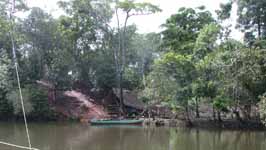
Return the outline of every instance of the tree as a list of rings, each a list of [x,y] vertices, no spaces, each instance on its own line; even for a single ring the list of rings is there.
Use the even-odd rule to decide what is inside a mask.
[[[172,79],[177,85],[177,95],[175,95],[175,98],[179,104],[183,107],[186,113],[186,118],[190,123],[189,108],[189,102],[192,98],[192,83],[194,79],[196,74],[195,69],[195,67],[192,61],[192,57],[190,56],[186,56],[178,54],[171,52],[164,54],[163,58],[158,61],[158,65],[162,65],[166,70],[167,76],[169,76],[169,78],[174,78]]]
[[[11,61],[8,56],[6,50],[2,49],[0,49],[0,63],[1,61],[0,70],[1,74],[0,75],[0,88],[2,89],[6,89],[9,85],[10,75],[9,77],[10,73],[11,65]]]
[[[155,62],[152,67],[152,70],[147,77],[147,80],[145,88],[143,92],[142,96],[145,100],[146,97],[146,102],[149,103],[167,102],[168,103],[176,103],[176,96],[178,91],[178,87],[177,83],[173,77],[168,75],[167,68],[162,64],[161,64],[159,60],[155,60]]]
[[[126,50],[125,39],[127,32],[127,24],[130,17],[140,15],[146,15],[154,13],[161,11],[158,7],[149,3],[137,3],[131,0],[127,0],[120,2],[121,1],[116,1],[115,14],[116,14],[117,22],[118,42],[118,49],[115,49],[114,54],[115,59],[116,69],[118,76],[118,83],[120,91],[120,111],[123,112],[123,107],[124,109],[123,102],[123,85],[122,87],[123,75],[125,70],[126,54]],[[118,14],[119,10],[123,12],[126,15],[121,27],[121,22]]]
[[[193,54],[193,58],[197,72],[197,77],[192,84],[193,89],[193,93],[195,97],[196,115],[199,119],[199,99],[204,98],[209,98],[211,99],[215,97],[216,91],[216,87],[215,82],[216,78],[215,69],[211,68],[209,64],[210,64],[212,60],[212,53],[214,53],[216,49],[216,43],[218,36],[220,32],[220,28],[217,24],[213,23],[206,25],[201,29],[199,34],[196,40],[196,45],[195,43]]]
[[[10,45],[9,37],[8,32],[9,34],[10,25],[7,19],[2,16],[0,16],[0,28],[1,26],[0,37],[1,37],[0,40],[0,49],[9,49],[11,44]],[[3,51],[5,50],[0,50]]]
[[[72,58],[71,66],[67,71],[72,73],[71,77],[76,80],[80,80],[91,86],[94,85],[96,80],[94,75],[96,66],[94,66],[96,61],[105,51],[109,46],[105,41],[109,41],[110,28],[108,24],[112,16],[112,12],[109,5],[108,1],[91,1],[77,0],[73,0],[68,2],[59,2],[59,6],[64,9],[67,15],[60,17],[60,21],[59,30],[62,34],[62,36],[65,40],[63,48],[65,48]]]
[[[195,9],[189,8],[180,8],[177,14],[173,15],[169,18],[168,18],[166,22],[163,26],[166,29],[162,32],[163,38],[163,47],[165,47],[165,50],[169,51],[173,51],[184,55],[191,54],[193,53],[194,45],[200,31],[204,26],[213,22],[214,22],[214,20],[210,12],[206,11],[204,7],[200,7]]]
[[[241,29],[246,30],[252,30],[250,31],[256,30],[258,39],[260,39],[264,37],[265,27],[266,7],[266,3],[265,1],[257,0],[239,0],[237,1],[238,7],[238,25]]]
[[[216,66],[212,63],[215,58],[213,54],[214,53],[209,53],[208,55],[204,57],[204,58],[195,64],[197,72],[197,78],[195,78],[194,82],[193,82],[195,95],[194,95],[197,101],[196,106],[196,111],[198,108],[197,104],[199,103],[199,99],[202,98],[206,98],[208,101],[208,103],[214,103],[214,98],[218,95],[219,83],[217,70]],[[213,106],[213,118],[216,119],[216,116],[215,109]],[[200,115],[198,114],[197,114],[198,116]]]
[[[227,96],[223,95],[223,92],[220,93],[214,98],[213,103],[213,108],[217,110],[217,115],[218,121],[222,122],[220,121],[222,121],[221,115],[221,112],[228,112],[227,106],[228,108],[230,101],[230,100]]]
[[[160,34],[154,33],[148,33],[148,34],[141,35],[143,34],[138,34],[134,37],[133,42],[133,49],[134,49],[137,56],[137,61],[136,61],[138,70],[140,73],[141,78],[142,76],[142,83],[145,88],[146,84],[146,77],[152,70],[152,65],[155,59],[157,58],[158,54],[158,50],[161,44],[161,38]]]
[[[11,87],[10,86],[11,81],[10,77],[11,65],[11,61],[8,56],[6,50],[2,49],[0,49],[0,114],[1,118],[7,118],[7,119],[12,115],[13,111],[12,105],[8,102],[6,98],[7,94]]]
[[[264,65],[264,58],[265,52],[259,49],[247,48],[241,43],[237,41],[233,40],[229,40],[224,42],[219,45],[218,50],[214,54],[213,59],[210,61],[216,73],[216,77],[219,84],[218,92],[216,96],[221,97],[231,101],[229,103],[233,113],[234,113],[238,120],[246,119],[250,119],[251,106],[256,105],[259,100],[259,96],[263,94],[265,90],[262,85],[265,84],[265,79],[263,75],[265,70]],[[240,114],[239,109],[243,112],[245,118],[240,118]]]
[[[10,8],[12,8],[13,2],[12,0],[1,0],[0,3],[0,16],[6,18],[6,19],[11,16],[9,16],[10,14]],[[26,11],[28,8],[23,0],[16,0],[14,6],[14,10],[15,12],[22,11]]]
[[[14,78],[13,66],[11,62],[12,54],[12,46],[10,36],[10,34],[13,34],[13,36],[19,37],[19,34],[15,32],[11,31],[14,27],[18,27],[15,21],[13,25],[9,19],[10,15],[10,9],[11,5],[10,1],[6,0],[2,0],[1,2],[0,0],[0,29],[1,27],[0,34],[0,81],[0,115],[2,119],[6,119],[8,120],[12,117],[13,113],[13,109],[12,104],[8,101],[7,97],[9,92],[13,89]],[[26,9],[25,4],[21,1],[19,0],[17,3],[14,7],[13,11],[22,11]],[[15,41],[15,45],[16,47],[20,43],[20,39],[19,39]]]
[[[28,45],[22,47],[22,53],[29,55],[25,57],[23,65],[20,66],[24,68],[23,71],[24,76],[30,77],[30,82],[42,79],[43,78],[48,78],[48,75],[55,57],[56,51],[61,41],[59,35],[57,31],[57,23],[51,16],[46,13],[40,8],[36,7],[32,8],[28,17],[24,21],[21,28],[20,27],[20,31],[24,36],[24,45]],[[24,82],[29,79],[29,78],[24,80]]]
[[[266,123],[266,98],[264,93],[261,97],[260,95],[260,100],[259,107],[260,117],[265,125]]]
[[[256,104],[258,101],[259,96],[263,94],[265,90],[263,86],[265,83],[265,79],[264,75],[265,71],[264,63],[264,52],[258,50],[242,49],[240,50],[234,52],[236,53],[230,54],[235,58],[231,59],[232,63],[229,69],[232,75],[232,80],[233,78],[236,82],[237,86],[236,85],[237,92],[236,94],[237,98],[244,107],[244,119],[250,119],[250,112],[251,106]]]
[[[227,3],[223,4],[221,4],[221,9],[216,11],[220,20],[225,20],[231,17],[232,6],[234,2],[236,3],[238,7],[237,14],[238,15],[237,22],[237,28],[240,28],[246,35],[245,34],[245,39],[250,42],[254,39],[248,39],[251,37],[255,36],[259,39],[263,39],[265,36],[265,19],[266,13],[265,9],[266,7],[266,3],[265,1],[257,0],[237,0],[235,1],[231,0]]]
[[[195,61],[204,59],[204,57],[208,55],[210,53],[214,51],[215,51],[216,44],[217,38],[218,40],[218,35],[220,32],[220,28],[217,24],[213,23],[206,25],[200,30],[200,31],[198,36],[196,40],[195,46],[194,47],[193,56],[195,60]]]
[[[218,14],[218,19],[223,21],[224,20],[229,19],[231,15],[233,1],[231,0],[227,3],[223,4],[224,3],[220,4],[220,10],[216,10],[217,16]]]
[[[185,109],[187,119],[190,120],[189,113],[190,109],[189,106],[192,102],[192,99],[196,98],[196,116],[200,117],[199,116],[198,109],[198,98],[203,97],[215,97],[211,95],[213,87],[212,77],[206,78],[206,75],[210,75],[211,71],[206,68],[200,68],[200,64],[204,62],[206,56],[210,53],[214,52],[218,35],[220,32],[220,28],[215,22],[210,12],[206,11],[204,7],[200,7],[195,9],[189,8],[183,8],[179,9],[178,13],[171,16],[163,26],[166,28],[162,33],[163,39],[162,50],[167,52],[163,54],[164,66],[167,70],[173,70],[167,72],[167,75],[174,78],[178,86],[176,98]],[[206,93],[199,93],[203,91]]]

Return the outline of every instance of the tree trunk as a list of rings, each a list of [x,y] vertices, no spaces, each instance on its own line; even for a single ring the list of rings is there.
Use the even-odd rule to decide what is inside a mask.
[[[186,115],[186,126],[192,126],[192,122],[191,122],[189,114],[189,110],[188,105],[185,107]]]
[[[196,118],[200,118],[199,108],[198,99],[196,96]]]
[[[260,41],[261,37],[261,21],[260,16],[257,21],[258,29],[258,38]]]
[[[216,120],[216,114],[214,106],[213,107],[213,119]]]
[[[244,107],[243,111],[242,111],[244,115],[244,119],[246,120],[250,120],[251,118],[251,105],[250,104],[246,104]]]
[[[237,111],[237,107],[236,105],[233,111],[234,115],[235,113],[236,118],[238,121],[242,121],[242,117],[241,119],[240,114],[238,110]]]
[[[124,114],[124,104],[123,87],[122,83],[123,81],[123,74],[125,69],[126,59],[125,53],[126,55],[125,42],[126,32],[127,22],[129,18],[129,11],[127,11],[126,19],[125,20],[124,24],[122,38],[120,35],[121,47],[122,45],[121,50],[121,56],[122,58],[120,68],[120,77],[119,82],[120,88],[119,86],[120,90],[120,109],[122,114]]]
[[[124,101],[123,88],[122,84],[123,78],[123,74],[121,70],[120,74],[119,79],[120,77],[119,82],[119,87],[120,93],[119,91],[120,95],[120,115],[121,117],[124,113]]]
[[[120,95],[119,102],[119,112],[120,118],[124,113],[124,109],[123,92],[123,87],[122,85],[123,77],[124,57],[123,59],[124,49],[124,42],[123,37],[124,39],[124,33],[121,37],[120,22],[118,14],[118,10],[116,8],[115,14],[116,14],[118,33],[118,49],[115,49],[114,53],[116,68],[117,80],[118,80],[117,82]],[[121,58],[122,56],[122,60]]]
[[[221,113],[219,109],[217,112],[218,121],[221,122],[222,122]]]

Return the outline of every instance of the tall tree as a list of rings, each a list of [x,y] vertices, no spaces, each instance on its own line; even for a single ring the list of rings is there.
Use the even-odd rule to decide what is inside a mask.
[[[197,63],[202,61],[208,54],[214,51],[215,47],[215,43],[220,29],[219,28],[209,11],[206,11],[204,7],[199,7],[195,9],[189,8],[183,8],[179,9],[178,13],[170,17],[164,25],[165,29],[162,33],[163,39],[162,50],[165,51],[162,58],[164,66],[167,70],[173,70],[167,72],[167,75],[173,78],[178,86],[176,97],[176,99],[181,105],[185,110],[188,121],[190,120],[189,114],[190,110],[190,102],[193,98],[193,91],[195,94],[195,81],[200,78],[201,74],[197,68]]]
[[[200,31],[204,26],[213,22],[214,22],[214,20],[210,12],[206,11],[204,7],[200,7],[195,9],[189,8],[181,8],[179,9],[177,14],[173,15],[169,18],[168,18],[166,22],[163,26],[166,29],[162,32],[163,38],[163,42],[164,50],[177,52],[178,53],[186,55],[188,54],[192,54],[194,48],[195,42]]]
[[[64,1],[59,2],[59,6],[64,9],[67,15],[60,17],[60,22],[59,29],[64,37],[66,42],[64,47],[73,58],[72,67],[68,71],[72,74],[71,76],[77,80],[81,80],[90,86],[95,85],[95,63],[94,63],[97,59],[98,55],[103,54],[106,49],[108,49],[108,43],[104,41],[109,41],[110,30],[109,23],[112,16],[112,12],[109,5],[108,0],[104,1],[95,1],[91,0],[87,1],[81,0],[70,0],[72,1],[62,2]]]
[[[19,28],[21,33],[24,34],[24,45],[21,50],[24,56],[24,73],[28,78],[24,79],[33,81],[38,80],[42,78],[47,78],[53,62],[55,57],[54,56],[60,42],[61,41],[57,31],[57,23],[51,16],[46,13],[40,8],[35,7],[30,10],[30,14],[28,16],[24,21],[21,27]]]
[[[125,70],[126,54],[126,50],[125,39],[127,32],[127,28],[128,20],[133,16],[143,15],[147,15],[161,11],[158,7],[149,3],[137,3],[133,1],[135,0],[126,0],[124,1],[116,1],[115,14],[116,14],[117,22],[118,41],[118,49],[115,50],[114,54],[115,58],[118,77],[118,81],[120,92],[120,111],[123,112],[123,107],[124,109],[123,102],[123,85],[122,87],[123,75]],[[119,11],[121,11],[126,15],[122,23],[121,20],[119,16]]]
[[[266,2],[261,0],[239,0],[237,1],[238,7],[238,24],[241,29],[246,30],[256,31],[257,32],[257,36],[259,39],[263,38],[265,33],[264,33],[266,29],[266,20],[265,22],[266,16]]]
[[[257,37],[257,39],[261,39],[265,38],[266,22],[266,2],[262,0],[231,0],[227,3],[223,4],[221,4],[221,9],[216,11],[219,19],[224,20],[230,18],[233,4],[236,3],[238,8],[237,11],[237,17],[238,15],[237,22],[237,28],[241,29],[241,31],[245,33],[245,37],[244,37],[247,43],[254,43],[255,40],[254,37]]]
[[[169,78],[173,78],[173,82],[176,82],[178,87],[176,93],[175,98],[180,105],[185,109],[186,114],[186,118],[190,123],[190,119],[189,110],[190,112],[189,106],[189,102],[192,98],[193,94],[192,93],[192,83],[194,79],[196,76],[196,72],[195,67],[192,61],[192,57],[190,56],[186,56],[178,54],[172,52],[168,52],[170,53],[165,54],[162,59],[158,61],[158,65],[162,65],[163,68],[165,68],[166,72],[169,77]]]

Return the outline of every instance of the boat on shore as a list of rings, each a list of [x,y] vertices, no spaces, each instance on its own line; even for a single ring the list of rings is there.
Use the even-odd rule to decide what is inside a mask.
[[[126,119],[120,120],[104,119],[100,120],[102,119],[93,119],[90,121],[91,125],[142,125],[143,121],[144,120],[131,119],[133,120]]]

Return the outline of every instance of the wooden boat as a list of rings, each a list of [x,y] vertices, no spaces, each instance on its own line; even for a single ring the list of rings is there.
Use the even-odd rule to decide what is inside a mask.
[[[122,120],[103,120],[93,119],[89,122],[93,125],[141,125],[143,122],[143,120],[126,120],[128,119]]]

